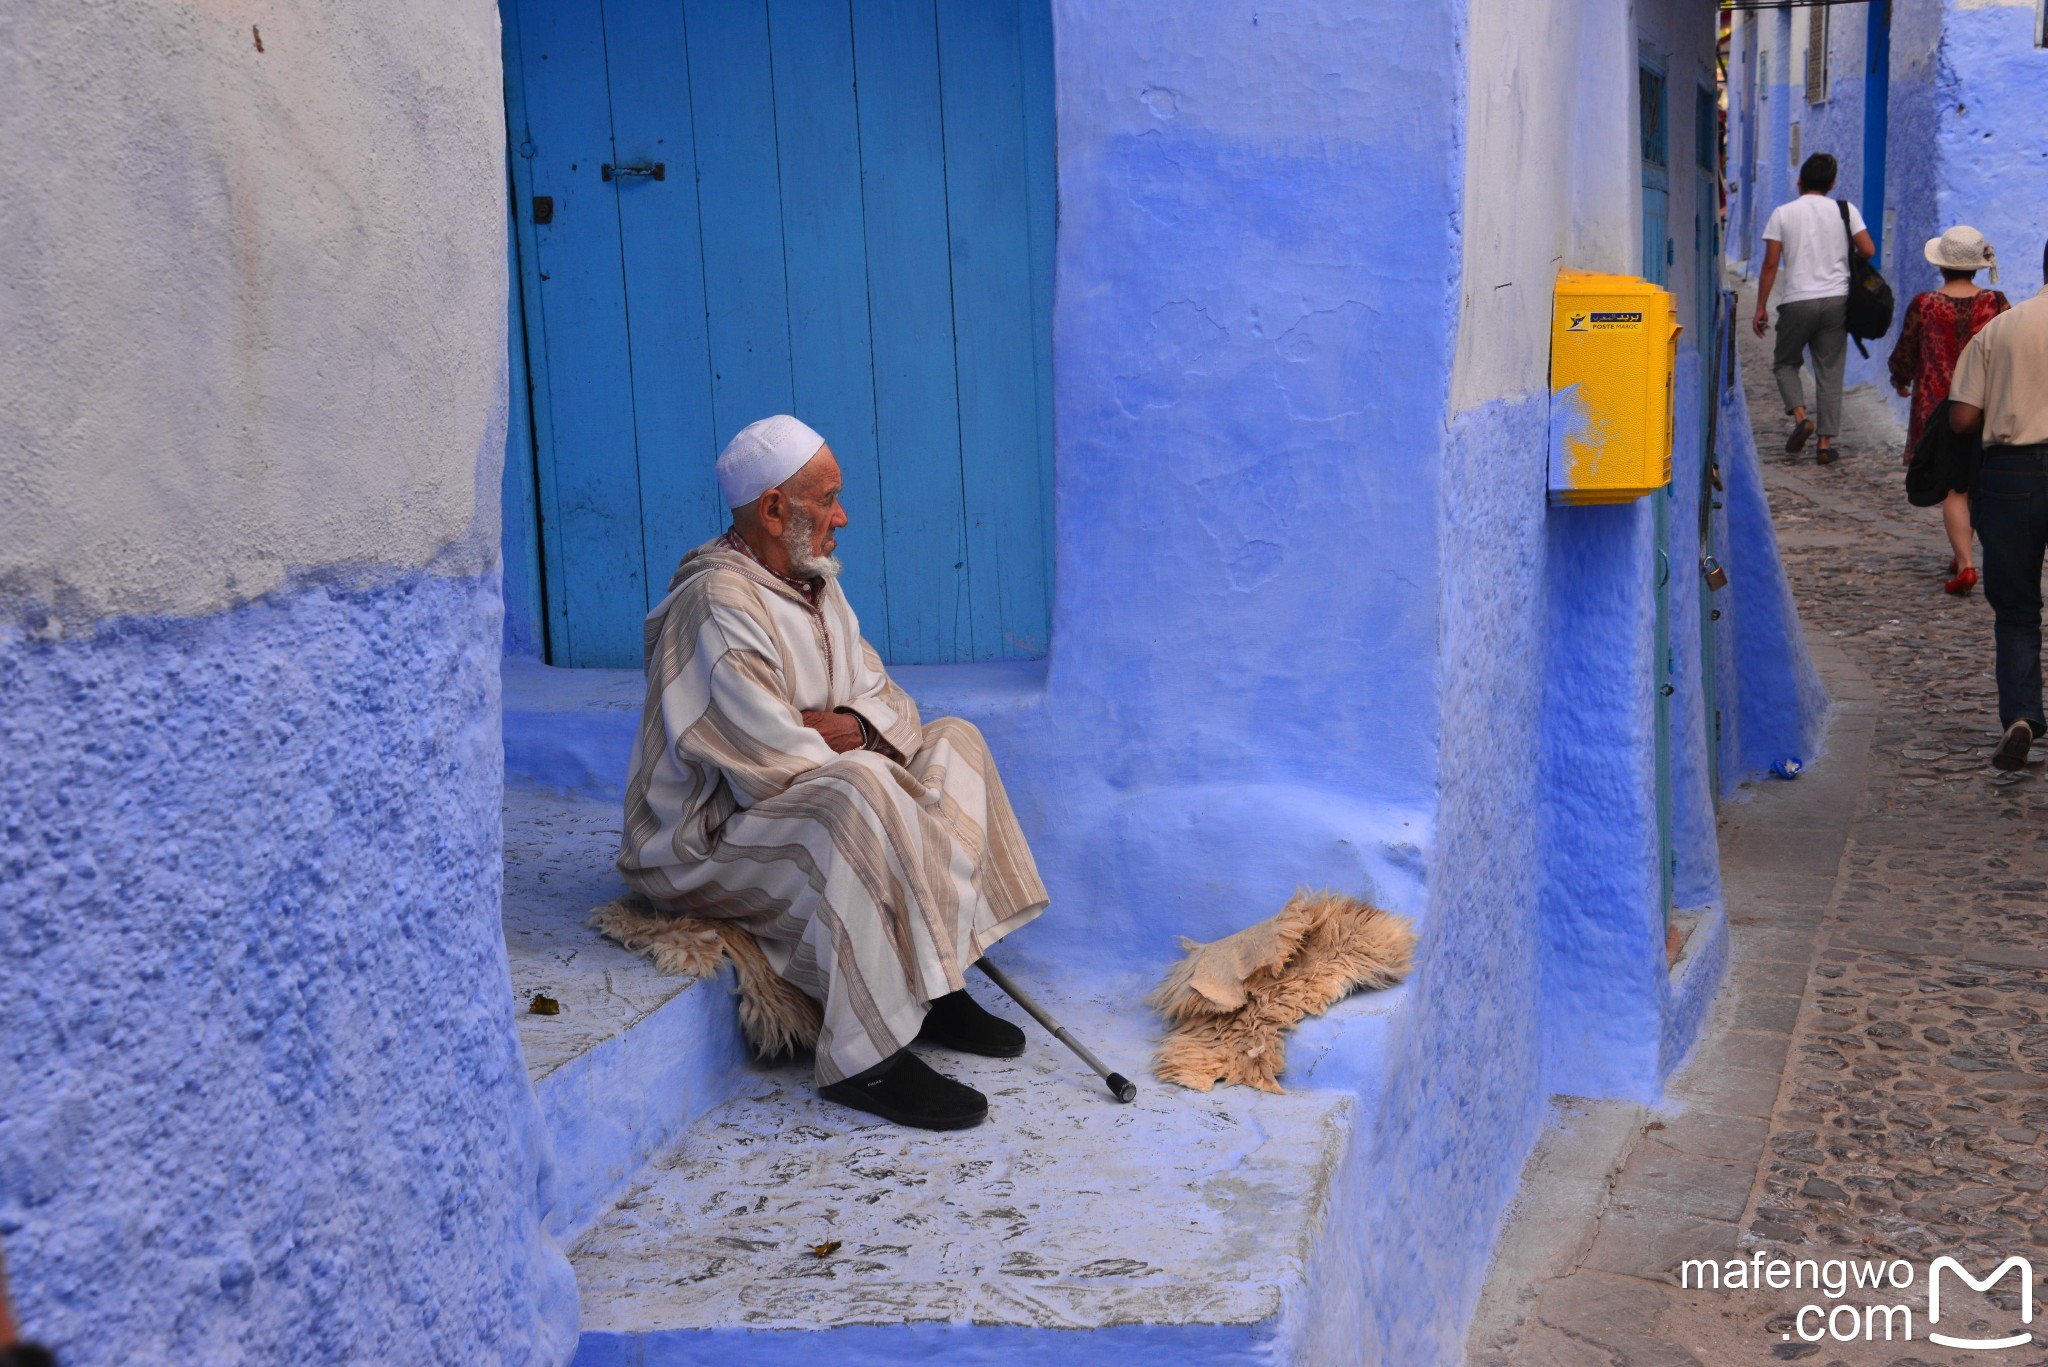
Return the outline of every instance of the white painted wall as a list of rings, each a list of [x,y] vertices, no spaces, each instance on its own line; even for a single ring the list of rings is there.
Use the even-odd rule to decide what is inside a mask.
[[[1495,399],[1547,390],[1550,312],[1555,275],[1563,268],[1634,272],[1640,255],[1640,183],[1636,133],[1635,54],[1627,0],[1471,0],[1468,12],[1468,107],[1460,318],[1452,391],[1453,414]]]
[[[503,122],[497,11],[491,0],[265,0],[9,0],[0,10],[0,376],[0,594],[58,606],[70,621],[112,614],[199,614],[267,592],[302,570],[425,566],[473,574],[495,554],[497,456],[488,427],[502,429],[504,318]]]

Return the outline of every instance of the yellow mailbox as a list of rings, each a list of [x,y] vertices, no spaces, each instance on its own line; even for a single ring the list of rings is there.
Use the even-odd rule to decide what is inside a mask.
[[[1564,270],[1556,282],[1552,338],[1548,496],[1554,504],[1626,503],[1671,483],[1672,387],[1678,334],[1673,294],[1643,279]]]

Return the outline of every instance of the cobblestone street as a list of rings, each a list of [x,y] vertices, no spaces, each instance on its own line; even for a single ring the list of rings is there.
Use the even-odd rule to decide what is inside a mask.
[[[1990,612],[1979,593],[1956,599],[1941,591],[1949,556],[1936,509],[1914,509],[1903,500],[1900,430],[1872,390],[1850,395],[1840,461],[1827,468],[1783,452],[1786,429],[1763,341],[1741,334],[1746,392],[1787,570],[1836,711],[1826,756],[1798,783],[1772,783],[1721,814],[1733,962],[1714,1026],[1660,1107],[1568,1106],[1562,1128],[1533,1161],[1521,1215],[1510,1227],[1470,1343],[1473,1363],[1708,1364],[1804,1360],[1817,1364],[1985,1362],[1987,1354],[1926,1343],[1927,1264],[1947,1253],[1981,1276],[2010,1254],[2048,1263],[2048,913],[2041,768],[2000,775],[1987,762],[1997,734]],[[1793,1257],[1908,1259],[1917,1276],[1905,1292],[1851,1292],[1839,1302],[1811,1290],[1683,1291],[1673,1268],[1680,1258],[1747,1258],[1760,1248]],[[1900,1303],[1913,1309],[1913,1342],[1800,1342],[1792,1315],[1807,1304]],[[2025,1330],[2016,1279],[2007,1277],[1986,1302],[1951,1280],[1940,1333],[1998,1338]],[[2048,1363],[2048,1337],[1988,1356],[1999,1362]],[[1744,1101],[1771,1072],[1776,1086]]]

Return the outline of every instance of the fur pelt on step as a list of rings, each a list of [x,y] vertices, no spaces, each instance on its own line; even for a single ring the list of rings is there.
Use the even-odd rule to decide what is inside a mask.
[[[1340,893],[1298,891],[1277,915],[1216,942],[1205,944],[1182,938],[1186,956],[1146,999],[1170,1027],[1154,1058],[1154,1071],[1161,1080],[1208,1092],[1216,1082],[1242,1083],[1268,1092],[1282,1093],[1278,1078],[1285,1068],[1285,1033],[1307,1016],[1320,1014],[1354,990],[1391,986],[1411,972],[1417,933],[1411,921]]]
[[[667,912],[640,894],[628,893],[592,912],[591,924],[627,949],[646,954],[662,971],[697,978],[712,978],[725,962],[734,965],[742,1031],[756,1054],[767,1060],[815,1047],[822,1021],[821,1006],[775,973],[752,934],[728,921]]]

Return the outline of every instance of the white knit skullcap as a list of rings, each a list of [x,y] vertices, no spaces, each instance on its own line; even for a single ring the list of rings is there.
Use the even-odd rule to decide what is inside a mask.
[[[820,434],[794,416],[778,414],[750,423],[735,436],[716,460],[716,471],[721,491],[729,507],[737,508],[753,502],[765,492],[780,485],[806,465],[826,443]]]

